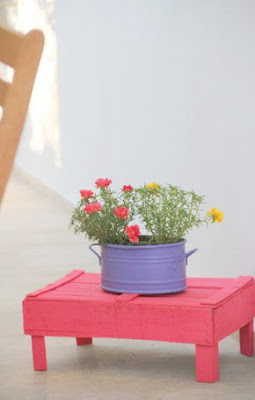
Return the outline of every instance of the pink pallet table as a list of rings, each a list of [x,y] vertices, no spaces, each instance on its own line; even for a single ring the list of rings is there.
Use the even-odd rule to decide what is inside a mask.
[[[253,319],[255,315],[255,285],[253,277],[240,277],[236,279],[188,278],[188,288],[184,293],[166,295],[150,296],[141,296],[133,294],[112,294],[103,291],[100,286],[100,274],[92,274],[79,270],[75,270],[58,281],[28,295],[23,302],[24,332],[32,337],[32,343],[34,370],[47,370],[45,343],[45,336],[75,337],[78,345],[92,344],[92,337],[141,339],[196,344],[196,369],[197,381],[204,382],[216,382],[219,377],[218,342],[240,328],[240,352],[247,356],[253,356],[254,352],[253,343]]]

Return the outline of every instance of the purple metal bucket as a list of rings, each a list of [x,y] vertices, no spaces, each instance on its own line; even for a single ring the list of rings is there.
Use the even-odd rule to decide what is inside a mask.
[[[186,289],[186,270],[187,260],[190,255],[197,251],[197,248],[185,253],[185,240],[176,243],[159,245],[131,246],[107,244],[101,245],[101,256],[91,247],[99,244],[93,244],[88,247],[98,256],[100,264],[102,267],[102,278],[101,285],[104,290],[116,293],[158,294],[181,292]]]

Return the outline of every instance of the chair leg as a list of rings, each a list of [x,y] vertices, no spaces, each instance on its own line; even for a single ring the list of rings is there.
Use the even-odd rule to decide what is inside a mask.
[[[196,376],[198,382],[206,382],[211,383],[217,381],[219,378],[219,362],[218,347],[218,343],[212,346],[196,345]]]
[[[45,338],[42,336],[31,336],[32,342],[33,362],[35,371],[43,371],[47,370],[46,350],[45,345]]]
[[[92,338],[77,337],[76,340],[76,344],[79,346],[83,345],[87,345],[92,344]]]
[[[241,328],[239,334],[240,332],[240,350],[241,354],[251,357],[254,355],[254,341],[253,324],[253,320],[251,320],[248,324]]]

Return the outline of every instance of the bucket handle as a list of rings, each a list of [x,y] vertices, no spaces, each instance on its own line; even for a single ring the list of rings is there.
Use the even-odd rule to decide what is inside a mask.
[[[100,246],[100,244],[98,243],[94,243],[90,245],[89,248],[98,258],[99,260],[99,265],[101,265],[101,256],[91,247],[96,246]]]
[[[91,247],[96,246],[100,246],[100,244],[98,243],[94,243],[90,245],[89,248],[98,258],[99,260],[99,265],[101,265],[101,256]],[[188,257],[195,253],[198,249],[199,248],[194,248],[196,249],[191,250],[184,255],[186,259],[186,264],[188,260]]]
[[[194,248],[196,249],[191,250],[186,253],[185,252],[186,263],[187,265],[188,259],[189,255],[190,256],[198,250],[198,248]]]

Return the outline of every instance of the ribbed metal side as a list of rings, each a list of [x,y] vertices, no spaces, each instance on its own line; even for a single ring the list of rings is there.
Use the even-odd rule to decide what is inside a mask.
[[[126,246],[110,245],[106,244],[101,247],[102,267],[102,288],[108,291],[120,293],[157,294],[178,292],[186,289],[186,268],[185,241],[172,244],[147,246]]]

